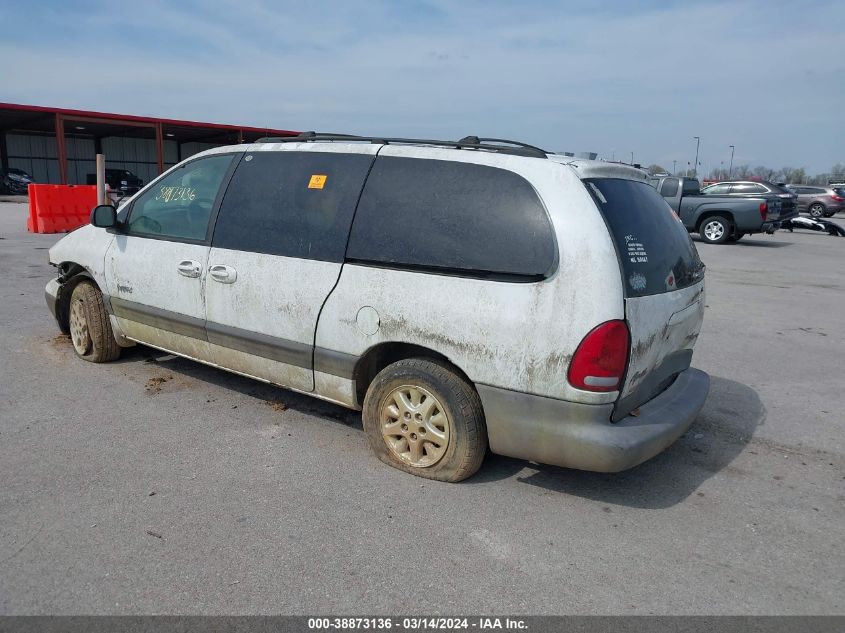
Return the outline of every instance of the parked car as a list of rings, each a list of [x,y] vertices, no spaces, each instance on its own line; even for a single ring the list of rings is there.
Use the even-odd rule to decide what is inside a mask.
[[[756,196],[719,196],[712,193],[705,195],[700,190],[699,182],[696,178],[673,177],[649,178],[650,185],[654,186],[677,214],[688,231],[697,232],[702,240],[708,243],[720,244],[730,241],[737,241],[747,234],[762,233],[772,234],[779,228],[783,220],[797,216],[797,209],[788,214],[782,210],[783,199],[779,196],[772,194],[760,194]]]
[[[35,181],[26,171],[16,168],[9,168],[7,169],[0,169],[0,193],[11,195],[26,195],[28,192],[28,185]]]
[[[789,184],[788,189],[797,195],[799,211],[809,213],[813,218],[830,217],[840,211],[845,211],[845,187],[827,186],[816,186]]]
[[[774,183],[767,181],[732,180],[719,182],[702,188],[702,195],[722,195],[752,197],[762,195],[779,197],[782,202],[782,212],[785,217],[792,217],[793,213],[797,213],[797,196],[791,191]]]
[[[105,176],[106,183],[112,191],[117,191],[121,192],[125,195],[132,195],[138,192],[143,185],[143,181],[130,171],[123,169],[105,169]],[[92,185],[96,184],[96,174],[87,174],[86,181],[87,185]]]
[[[321,135],[313,134],[208,150],[180,163],[140,191],[119,211],[104,205],[92,211],[92,223],[62,238],[48,253],[59,274],[46,288],[47,303],[81,359],[99,363],[117,358],[122,347],[140,343],[363,411],[364,430],[375,453],[385,463],[423,477],[456,482],[477,471],[489,446],[493,453],[579,469],[613,472],[633,467],[665,449],[687,429],[705,402],[709,376],[689,366],[704,313],[704,269],[692,240],[639,169],[554,155],[517,143],[485,140],[429,141]]]

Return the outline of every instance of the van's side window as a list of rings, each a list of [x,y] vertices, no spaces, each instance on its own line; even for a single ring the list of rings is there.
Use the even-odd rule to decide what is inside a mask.
[[[232,160],[232,154],[223,154],[198,159],[178,168],[156,183],[133,202],[129,214],[127,234],[145,237],[159,237],[177,240],[201,241],[206,239],[210,215],[222,181]]]
[[[372,155],[317,152],[284,151],[280,152],[255,152],[246,154],[238,166],[226,191],[215,228],[211,246],[228,249],[334,262],[342,262],[356,202],[373,159]]]
[[[538,279],[551,274],[555,261],[555,242],[548,214],[531,184],[519,175],[503,169],[469,163],[398,157],[379,157],[370,174],[359,204],[350,236],[347,259],[403,267],[438,269],[448,273],[463,274],[493,273]]]

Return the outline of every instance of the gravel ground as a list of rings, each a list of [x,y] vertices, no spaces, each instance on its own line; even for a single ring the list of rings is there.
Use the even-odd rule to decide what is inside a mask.
[[[380,614],[497,613],[550,614],[774,614],[845,613],[845,556],[842,545],[845,491],[843,359],[845,355],[845,239],[806,232],[747,237],[734,246],[697,245],[708,268],[707,315],[693,363],[713,377],[709,402],[690,431],[666,452],[636,469],[617,475],[591,474],[490,456],[479,474],[463,484],[442,484],[414,478],[382,465],[369,451],[357,413],[138,346],[113,364],[95,365],[78,360],[44,305],[43,287],[52,275],[45,250],[61,236],[25,233],[26,205],[0,202],[0,324],[0,614],[313,614],[336,613]]]

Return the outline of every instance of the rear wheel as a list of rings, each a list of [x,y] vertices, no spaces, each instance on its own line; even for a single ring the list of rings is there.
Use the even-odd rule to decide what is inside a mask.
[[[69,320],[69,331],[75,353],[81,358],[88,361],[97,363],[110,361],[118,358],[120,354],[120,348],[115,339],[108,316],[105,310],[101,292],[91,283],[83,280],[73,289],[68,310]]]
[[[399,361],[388,366],[379,373],[368,388],[363,407],[363,425],[370,444],[379,459],[389,465],[421,477],[452,482],[463,480],[476,472],[483,461],[487,448],[487,439],[481,402],[474,388],[443,363],[427,359],[413,358]]]
[[[724,216],[710,216],[702,220],[699,229],[699,234],[703,241],[713,244],[721,244],[727,241],[732,233],[732,228],[730,223]]]
[[[809,210],[810,215],[815,218],[821,218],[825,213],[825,208],[823,204],[817,202],[810,205]]]

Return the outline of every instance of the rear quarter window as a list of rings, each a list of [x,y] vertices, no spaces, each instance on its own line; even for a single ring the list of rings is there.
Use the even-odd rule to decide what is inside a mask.
[[[673,211],[657,192],[646,183],[619,179],[587,179],[585,183],[606,222],[616,247],[622,272],[627,297],[638,297],[664,293],[690,286],[702,279],[703,266],[689,234]]]
[[[513,281],[538,280],[550,275],[556,262],[556,245],[552,227],[546,210],[532,185],[519,175],[507,170],[476,164],[448,161],[398,157],[378,157],[368,178],[353,222],[347,254],[349,260],[468,276],[500,276]]]

